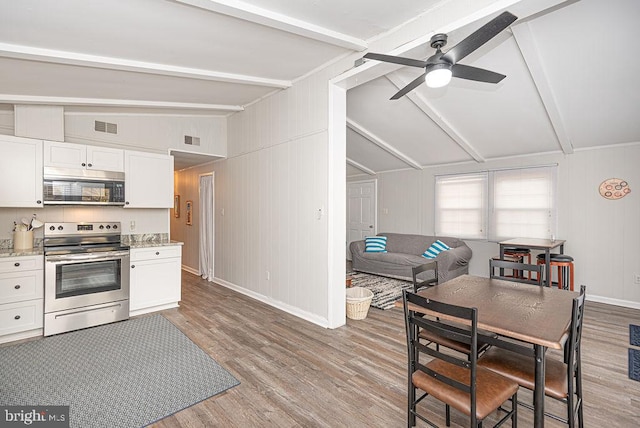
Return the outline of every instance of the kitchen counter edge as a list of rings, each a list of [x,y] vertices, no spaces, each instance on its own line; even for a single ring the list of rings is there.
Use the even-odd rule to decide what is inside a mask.
[[[179,241],[175,241],[171,240],[172,241],[151,241],[133,242],[129,244],[131,249],[139,248],[158,247],[167,246],[184,245],[184,243]]]

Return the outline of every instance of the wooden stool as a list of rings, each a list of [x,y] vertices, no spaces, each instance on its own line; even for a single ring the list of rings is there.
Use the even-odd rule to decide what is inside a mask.
[[[554,267],[558,267],[558,289],[569,289],[570,291],[574,291],[574,261],[573,257],[564,254],[550,253],[550,262],[549,283],[552,284],[551,271]],[[542,253],[537,256],[537,264],[545,264],[545,254]]]
[[[519,263],[531,264],[531,250],[527,248],[511,247],[504,247],[504,255],[512,257],[517,258]],[[531,280],[531,273],[529,270],[528,275],[528,279]],[[519,277],[520,272],[516,273],[514,271],[514,276]],[[525,261],[525,256],[527,260]]]

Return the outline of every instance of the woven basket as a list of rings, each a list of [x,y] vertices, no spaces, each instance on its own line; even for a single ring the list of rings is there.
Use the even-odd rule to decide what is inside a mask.
[[[353,287],[346,290],[346,314],[348,318],[355,320],[360,320],[366,318],[374,293],[368,289],[361,287]]]

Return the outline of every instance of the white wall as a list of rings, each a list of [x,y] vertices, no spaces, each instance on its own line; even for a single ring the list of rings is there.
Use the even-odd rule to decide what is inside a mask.
[[[114,114],[65,112],[64,117],[64,125],[65,141],[69,142],[118,147],[129,148],[145,151],[154,151],[167,154],[168,149],[177,149],[197,153],[203,153],[220,156],[226,156],[226,117],[221,116],[126,114]],[[112,134],[94,131],[95,120],[118,124],[118,134]],[[184,144],[184,135],[200,137],[200,146],[196,146]]]
[[[216,281],[321,325],[329,326],[327,250],[328,246],[327,212],[328,206],[328,84],[328,70],[298,82],[291,88],[269,97],[230,117],[228,124],[228,159],[177,173],[177,183],[190,182],[200,173],[215,171],[215,271]],[[197,270],[197,259],[184,260]],[[344,268],[340,277],[344,279]]]
[[[434,234],[434,175],[445,173],[458,173],[506,167],[514,167],[555,163],[559,164],[558,185],[558,210],[559,220],[557,238],[566,240],[565,253],[575,257],[575,283],[587,285],[588,298],[609,303],[640,308],[640,284],[634,284],[634,276],[640,273],[640,171],[636,164],[640,157],[640,143],[580,151],[570,155],[550,155],[510,159],[474,164],[383,173],[378,175],[378,231],[383,232],[397,232],[427,234]],[[467,241],[474,253],[470,265],[470,273],[488,277],[488,259],[498,254],[498,244],[480,241]],[[599,195],[598,188],[603,180],[615,177],[629,181],[632,192],[624,198],[616,201],[606,200]],[[354,180],[361,177],[350,177]]]

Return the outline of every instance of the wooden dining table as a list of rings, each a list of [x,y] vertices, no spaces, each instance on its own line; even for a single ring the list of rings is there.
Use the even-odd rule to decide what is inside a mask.
[[[532,345],[535,359],[534,419],[534,428],[544,427],[545,354],[548,348],[561,350],[567,339],[571,320],[573,299],[580,295],[576,292],[469,275],[462,275],[442,284],[421,290],[417,293],[426,298],[460,306],[478,308],[478,328],[508,338],[515,339],[522,342],[524,346]]]

